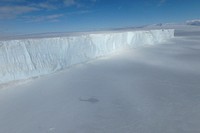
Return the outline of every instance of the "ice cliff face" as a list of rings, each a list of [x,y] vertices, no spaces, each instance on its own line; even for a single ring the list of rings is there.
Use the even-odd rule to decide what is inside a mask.
[[[15,80],[26,79],[31,77],[43,75],[55,72],[55,71],[60,70],[75,64],[87,61],[94,58],[107,55],[120,49],[129,48],[146,45],[151,45],[155,44],[160,43],[174,37],[174,30],[152,30],[148,31],[132,31],[111,33],[87,34],[80,35],[74,36],[63,37],[47,38],[28,39],[14,40],[0,41],[0,83],[3,83]]]

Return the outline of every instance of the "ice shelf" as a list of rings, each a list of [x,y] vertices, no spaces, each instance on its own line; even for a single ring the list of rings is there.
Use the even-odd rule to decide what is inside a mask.
[[[13,40],[0,41],[0,84],[5,83],[11,81],[25,79],[33,77],[52,73],[70,66],[90,60],[98,57],[105,56],[111,53],[122,49],[148,45],[152,45],[164,42],[170,38],[174,37],[174,29],[168,29],[164,30],[162,29],[160,30],[136,31],[125,31],[109,33],[88,33],[86,34],[62,37],[40,38]]]

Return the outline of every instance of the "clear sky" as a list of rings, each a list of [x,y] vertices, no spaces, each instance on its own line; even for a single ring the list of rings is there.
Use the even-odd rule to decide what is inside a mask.
[[[101,29],[122,27],[133,26],[137,26],[149,24],[161,23],[176,22],[183,22],[187,20],[200,18],[200,0],[0,0],[0,34],[5,34],[9,33],[16,34],[36,33],[51,32],[58,32],[79,31],[83,31]]]

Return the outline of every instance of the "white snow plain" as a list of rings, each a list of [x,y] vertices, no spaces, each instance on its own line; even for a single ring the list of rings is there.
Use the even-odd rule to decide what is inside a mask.
[[[186,30],[175,32],[176,37],[167,42],[157,45],[145,47],[141,47],[134,49],[125,49],[115,54],[95,60],[89,62],[85,64],[80,64],[58,73],[49,75],[32,81],[26,84],[4,89],[0,89],[0,133],[199,133],[200,131],[200,78],[200,34],[190,34],[191,32],[186,33]]]
[[[52,73],[59,70],[62,70],[67,67],[93,59],[98,57],[105,56],[114,52],[118,50],[140,46],[147,45],[152,45],[166,41],[174,36],[174,30],[166,29],[168,30],[159,30],[137,31],[128,31],[108,33],[99,33],[94,34],[90,33],[81,35],[61,37],[43,38],[38,38],[0,41],[0,84],[3,83],[15,80],[20,80],[47,74]]]

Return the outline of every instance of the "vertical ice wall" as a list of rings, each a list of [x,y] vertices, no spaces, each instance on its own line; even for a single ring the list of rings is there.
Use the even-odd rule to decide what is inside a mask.
[[[165,41],[170,38],[174,37],[174,30],[168,30],[161,30],[139,31],[133,31],[110,33],[91,34],[87,34],[75,36],[62,37],[48,38],[26,39],[16,40],[0,41],[0,83],[4,83],[10,81],[23,79],[55,72],[55,71],[60,70],[72,65],[83,62],[87,61],[94,58],[107,55],[117,50],[134,47],[146,45],[151,45]]]

